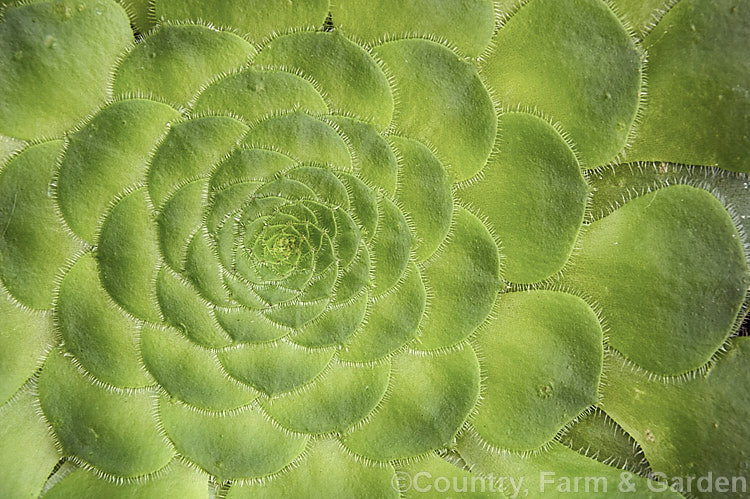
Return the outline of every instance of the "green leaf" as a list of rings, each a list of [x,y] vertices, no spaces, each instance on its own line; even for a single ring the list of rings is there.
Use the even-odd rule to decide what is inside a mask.
[[[400,184],[397,198],[404,210],[410,217],[416,233],[415,253],[418,261],[423,261],[433,254],[447,234],[450,226],[453,206],[449,180],[443,165],[424,145],[416,141],[394,137],[393,142],[402,160],[400,167]]]
[[[676,499],[684,497],[668,489],[668,484],[653,482],[632,473],[608,466],[590,458],[581,455],[559,443],[554,443],[547,449],[539,453],[528,455],[521,455],[509,453],[489,453],[483,450],[480,441],[468,436],[460,441],[458,447],[460,454],[475,472],[485,477],[487,487],[494,484],[495,492],[501,488],[506,495],[528,491],[529,497],[567,497],[573,495],[608,497],[634,496],[647,498],[664,496]]]
[[[81,243],[70,235],[57,211],[51,196],[50,184],[56,159],[62,143],[55,141],[30,147],[7,163],[0,172],[0,212],[2,223],[0,233],[0,271],[5,285],[10,293],[27,306],[39,309],[49,309],[52,305],[56,276],[62,266],[82,247]]]
[[[750,90],[746,87],[750,75],[750,63],[747,57],[747,40],[750,35],[750,10],[738,0],[687,0],[675,5],[644,40],[644,47],[649,54],[648,88],[649,102],[642,119],[638,137],[627,157],[635,160],[666,161],[719,167],[734,171],[750,172],[750,136],[746,132],[750,124]]]
[[[513,110],[517,108],[530,109],[548,116],[569,134],[584,168],[591,168],[611,162],[624,147],[636,117],[641,88],[642,66],[640,51],[612,11],[601,0],[534,0],[523,5],[493,37],[494,51],[482,65],[482,73],[503,109]]]
[[[500,299],[495,317],[477,336],[477,348],[484,359],[483,374],[487,380],[482,402],[472,422],[478,433],[489,443],[498,448],[516,451],[532,451],[548,444],[565,425],[598,401],[603,359],[601,324],[593,311],[581,298],[551,290],[504,294]]]
[[[588,294],[602,306],[609,329],[609,343],[637,365],[658,374],[669,375],[681,374],[704,366],[732,332],[750,282],[750,278],[741,240],[733,221],[721,203],[711,193],[689,186],[670,186],[634,199],[608,216],[591,224],[582,235],[581,248],[561,282]]]
[[[612,360],[607,384],[603,390],[603,408],[641,444],[646,457],[655,472],[661,473],[670,479],[692,476],[703,477],[712,475],[713,494],[706,495],[724,496],[719,489],[719,477],[726,477],[728,481],[735,481],[735,492],[743,492],[735,480],[749,481],[747,441],[750,437],[748,426],[740,423],[750,408],[750,395],[747,365],[750,354],[750,341],[746,338],[737,338],[729,342],[727,350],[706,373],[669,383],[649,377],[647,373],[639,372],[617,355]],[[730,484],[723,489],[728,493]]]
[[[384,61],[384,65],[393,76],[395,85],[399,92],[394,123],[403,135],[420,140],[433,148],[455,181],[464,180],[474,175],[483,167],[489,156],[494,143],[497,125],[497,118],[489,93],[480,80],[475,66],[460,59],[449,50],[435,42],[417,39],[388,42],[375,48],[375,54]]]
[[[0,87],[4,89],[0,97],[0,133],[23,139],[36,139],[59,137],[70,130],[92,113],[108,98],[111,75],[121,54],[134,39],[125,11],[114,2],[107,1],[79,0],[75,2],[67,1],[41,2],[7,8],[0,30]]]
[[[137,45],[124,59],[118,67],[114,84],[116,95],[146,95],[159,100],[164,100],[174,106],[186,106],[192,103],[192,99],[211,81],[226,72],[240,68],[245,65],[254,54],[254,49],[248,42],[236,35],[226,32],[218,32],[202,25],[160,25],[156,32]],[[183,72],[186,67],[191,68],[189,73]]]
[[[298,391],[282,394],[267,401],[263,405],[273,419],[284,427],[294,431],[309,433],[324,433],[334,431],[342,432],[359,422],[371,413],[383,396],[388,386],[390,373],[390,362],[381,364],[367,365],[352,365],[335,363],[324,373]]]
[[[517,283],[533,283],[549,277],[562,269],[572,253],[583,219],[589,189],[573,153],[558,132],[543,120],[525,113],[507,113],[500,116],[500,151],[482,171],[479,178],[458,191],[458,197],[485,216],[501,242],[501,250],[505,258],[503,276],[509,281]]]
[[[206,494],[207,480],[204,474],[184,464],[173,461],[167,470],[153,477],[149,477],[136,482],[124,484],[116,484],[98,477],[95,473],[81,469],[76,470],[54,485],[44,496],[53,499],[69,499],[83,497],[106,497],[114,499],[127,499],[135,497],[163,497],[167,495],[177,495],[183,497],[200,497]]]
[[[144,325],[141,332],[143,362],[159,384],[173,397],[198,408],[210,410],[231,410],[251,403],[259,395],[256,391],[239,383],[225,374],[219,361],[214,353],[194,344],[177,331],[167,328],[158,328],[148,325]]]
[[[464,345],[447,352],[430,354],[403,352],[392,359],[392,377],[387,395],[382,404],[370,419],[345,437],[343,441],[347,448],[361,456],[382,461],[398,458],[412,457],[450,444],[476,402],[479,394],[479,365],[475,354],[471,347]]]
[[[388,126],[392,117],[394,104],[390,86],[383,71],[366,51],[337,32],[329,33],[308,33],[302,32],[276,38],[262,49],[255,61],[256,64],[271,67],[282,67],[297,71],[316,82],[320,91],[325,97],[332,111],[337,114],[345,113],[362,121],[370,122],[380,130]]]
[[[247,123],[255,122],[273,113],[287,111],[297,108],[312,114],[326,114],[330,111],[322,96],[311,82],[295,74],[283,71],[261,71],[251,68],[219,80],[201,93],[194,107],[197,113],[206,113],[231,114],[240,117]]]
[[[426,38],[442,40],[457,47],[463,52],[472,57],[479,56],[488,45],[494,29],[493,1],[485,0],[473,0],[461,2],[422,0],[405,2],[394,0],[361,3],[355,0],[340,0],[331,5],[333,22],[345,32],[370,45],[374,45],[385,39],[418,35]]]
[[[141,391],[131,393],[116,391],[95,382],[80,371],[74,364],[71,354],[56,350],[49,357],[39,378],[38,390],[41,409],[54,432],[64,453],[77,457],[104,472],[123,477],[133,477],[154,472],[164,467],[173,457],[171,446],[166,443],[158,428],[154,415],[154,402],[152,393]]]
[[[101,111],[79,131],[71,136],[60,167],[58,189],[60,208],[68,225],[82,238],[93,245],[102,218],[109,209],[113,198],[143,181],[154,144],[165,131],[167,123],[178,116],[175,110],[165,105],[142,99],[116,102]]]
[[[56,340],[51,313],[41,313],[28,310],[16,303],[3,292],[0,292],[0,315],[3,319],[3,323],[0,327],[0,403],[3,404],[11,398],[37,370],[38,366],[42,364],[46,353],[54,344]]]
[[[123,388],[132,388],[151,384],[151,378],[146,373],[140,360],[141,354],[137,334],[137,323],[114,304],[100,283],[96,261],[90,253],[81,257],[64,277],[61,284],[56,319],[59,330],[67,349],[72,353],[85,369],[101,381]]]
[[[298,494],[302,491],[311,491],[322,496],[331,497],[399,497],[391,485],[392,467],[365,463],[351,455],[336,440],[320,440],[315,442],[299,464],[288,472],[261,483],[246,485],[241,483],[233,484],[230,488],[226,499],[261,498],[285,497]]]
[[[230,375],[248,384],[269,395],[286,392],[311,381],[318,376],[326,368],[334,353],[333,349],[310,349],[286,342],[278,342],[253,345],[247,344],[223,351],[218,354],[223,366]]]
[[[103,221],[96,255],[99,266],[102,285],[114,300],[132,314],[140,318],[157,321],[159,317],[156,296],[155,281],[160,256],[156,242],[156,232],[148,209],[144,189],[139,189],[129,194],[118,202]]]
[[[275,426],[254,406],[231,413],[216,413],[200,412],[173,400],[160,398],[159,411],[166,432],[179,452],[221,480],[229,478],[253,478],[277,472],[303,452],[307,441],[307,436],[292,434]]]
[[[253,0],[229,3],[219,0],[153,0],[156,18],[161,21],[189,21],[200,19],[220,27],[232,28],[243,34],[256,43],[260,42],[275,33],[305,27],[322,25],[325,20],[329,6],[328,0],[308,0],[291,2],[287,0]]]
[[[422,334],[418,337],[417,347],[427,349],[449,346],[460,342],[473,333],[489,314],[503,283],[500,277],[500,258],[496,244],[484,224],[467,210],[460,208],[455,211],[452,229],[444,246],[429,260],[420,266],[425,286],[431,297],[427,311],[422,323]]]
[[[3,444],[0,454],[0,493],[7,497],[38,497],[49,474],[60,457],[53,439],[49,434],[48,426],[39,415],[37,406],[38,400],[35,393],[27,391],[21,394],[8,405],[4,405],[0,411],[0,438]]]

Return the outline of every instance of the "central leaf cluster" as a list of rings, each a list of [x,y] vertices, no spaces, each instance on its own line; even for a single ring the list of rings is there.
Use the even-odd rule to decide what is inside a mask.
[[[292,307],[290,314],[279,314],[278,321],[287,326],[300,326],[322,310],[333,296],[335,284],[342,264],[350,263],[360,244],[361,231],[350,215],[340,207],[326,202],[332,196],[320,186],[342,186],[340,180],[329,170],[311,167],[298,167],[291,172],[291,176],[307,179],[308,183],[293,179],[286,174],[273,177],[267,182],[258,182],[235,216],[233,211],[216,213],[223,208],[217,205],[213,207],[213,217],[224,220],[212,235],[212,245],[215,245],[225,270],[234,274],[239,282],[245,283],[249,289],[274,289],[274,296],[266,295],[265,300],[271,307],[278,306]],[[294,305],[303,306],[316,302],[321,307],[313,307],[308,314],[301,313]],[[221,190],[214,194],[221,197]]]

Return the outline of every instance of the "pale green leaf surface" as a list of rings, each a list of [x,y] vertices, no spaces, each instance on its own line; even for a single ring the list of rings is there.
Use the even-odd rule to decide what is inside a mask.
[[[168,106],[147,100],[140,99],[116,102],[101,111],[79,131],[70,137],[59,172],[58,189],[60,208],[69,226],[83,239],[93,244],[102,218],[110,208],[111,200],[125,190],[143,181],[154,143],[166,130],[167,123],[178,116],[177,112]]]
[[[329,6],[329,0],[255,0],[227,3],[220,0],[154,0],[156,20],[179,21],[201,19],[216,26],[231,28],[258,43],[277,32],[311,26],[321,26],[325,20]]]
[[[567,496],[576,493],[574,476],[600,476],[609,487],[603,496],[649,496],[654,484],[619,470],[679,474],[743,474],[746,415],[742,365],[743,339],[729,339],[741,326],[750,279],[746,247],[750,201],[744,165],[747,13],[741,0],[483,0],[395,2],[128,0],[12,0],[0,13],[0,291],[0,495],[11,497],[208,497],[497,496],[489,474],[525,479],[519,497]],[[541,490],[544,470],[573,480]],[[629,475],[637,493],[618,489]],[[405,473],[411,475],[411,490],[399,490]]]
[[[477,414],[471,421],[477,432],[494,447],[516,451],[532,451],[548,444],[565,425],[589,407],[597,403],[603,359],[601,326],[594,311],[580,298],[564,293],[552,291],[532,291],[506,294],[500,298],[496,316],[477,336],[477,347],[483,358],[483,374],[488,380]]]
[[[642,66],[639,50],[613,12],[601,0],[532,0],[519,9],[493,37],[494,51],[482,65],[482,73],[503,109],[532,109],[549,117],[568,133],[579,155],[583,167],[591,168],[608,163],[624,148],[638,108]]]
[[[119,56],[134,40],[125,11],[114,2],[105,1],[79,0],[80,1],[42,2],[7,8],[0,26],[0,88],[4,89],[0,97],[0,133],[22,139],[37,139],[59,137],[96,110],[108,97],[110,75]]]
[[[479,367],[476,355],[470,346],[464,345],[450,352],[422,355],[406,351],[394,357],[392,361],[393,377],[390,384],[388,394],[382,405],[367,422],[345,437],[343,441],[347,448],[359,455],[377,460],[413,457],[439,447],[449,445],[476,402],[479,394]]]
[[[203,413],[172,400],[161,398],[159,404],[159,412],[166,432],[178,451],[221,480],[228,478],[250,478],[264,475],[278,471],[302,453],[305,448],[307,436],[291,434],[274,425],[262,414],[257,406],[251,406],[234,413]]]
[[[68,475],[49,490],[43,497],[54,499],[75,499],[83,497],[105,497],[113,499],[130,499],[175,496],[193,499],[208,498],[207,478],[204,474],[184,464],[173,462],[168,470],[156,477],[147,479],[138,483],[116,484],[100,478],[94,474],[83,469],[79,469]]]
[[[270,480],[262,484],[245,485],[235,484],[230,489],[226,499],[271,498],[292,496],[347,497],[374,497],[393,498],[399,496],[391,486],[392,467],[375,465],[363,463],[354,457],[335,440],[319,440],[314,443],[311,449],[298,465],[280,478]]]
[[[120,393],[98,385],[75,366],[71,354],[55,350],[47,360],[38,382],[39,399],[43,413],[53,430],[65,454],[75,456],[104,472],[123,477],[133,477],[154,472],[164,467],[173,458],[173,452],[160,433],[154,415],[154,397],[147,392]]]
[[[500,152],[482,171],[479,180],[458,191],[457,197],[484,216],[502,243],[501,248],[505,261],[503,276],[511,283],[530,283],[540,281],[561,270],[570,257],[584,216],[588,187],[573,153],[559,134],[553,127],[537,117],[523,113],[507,113],[500,116]]]
[[[65,276],[61,285],[56,318],[56,324],[68,350],[73,354],[83,367],[101,381],[123,388],[133,388],[151,384],[151,378],[147,375],[140,362],[140,349],[138,343],[137,323],[112,302],[100,282],[96,262],[91,253],[81,256]]]
[[[521,493],[530,498],[562,498],[574,496],[592,496],[610,498],[639,497],[647,498],[664,496],[677,499],[683,496],[665,488],[664,484],[648,482],[646,478],[608,466],[590,458],[581,455],[559,443],[552,444],[550,448],[540,453],[529,456],[522,456],[515,454],[488,453],[482,449],[480,441],[473,437],[466,437],[459,442],[458,449],[460,454],[475,471],[487,477],[489,483],[494,483],[496,492],[501,486],[506,496],[514,492],[513,484],[521,484]],[[499,482],[499,477],[506,477],[503,481]],[[624,484],[621,491],[620,484]]]
[[[339,33],[308,33],[302,32],[279,37],[273,40],[261,50],[255,61],[256,64],[273,67],[277,66],[299,71],[316,83],[330,105],[331,111],[337,114],[344,112],[365,122],[370,122],[380,130],[384,129],[391,121],[394,104],[390,86],[386,77],[382,70],[365,50]]]
[[[563,276],[562,283],[589,294],[603,308],[609,329],[609,344],[642,368],[662,375],[677,375],[702,367],[733,331],[735,321],[746,295],[750,277],[739,234],[732,220],[720,202],[708,192],[689,186],[671,186],[634,199],[618,210],[588,226],[582,235],[580,252],[573,258],[571,267]]]
[[[0,316],[4,319],[0,329],[0,400],[3,404],[10,399],[34,373],[43,360],[45,353],[55,344],[55,335],[51,314],[34,312],[21,308],[2,292],[0,296]]]
[[[162,99],[175,106],[187,106],[204,86],[223,73],[243,67],[253,55],[256,50],[248,42],[236,35],[226,32],[219,33],[205,26],[187,25],[161,25],[157,31],[135,47],[118,66],[114,86],[115,94],[134,95],[147,95],[157,99]],[[188,74],[183,71],[186,67],[192,68]]]
[[[747,368],[750,345],[748,338],[736,338],[729,343],[727,351],[709,370],[707,374],[667,384],[657,379],[652,379],[623,362],[619,356],[614,358],[603,393],[602,405],[611,416],[639,441],[654,471],[662,473],[670,478],[696,476],[726,477],[730,483],[723,487],[723,492],[716,487],[704,497],[743,497],[741,486],[730,489],[732,478],[750,480],[748,465],[750,454],[746,444],[750,438],[747,426],[737,423],[744,419],[750,405],[749,377]]]
[[[648,86],[649,102],[642,118],[638,137],[627,157],[632,160],[665,161],[720,167],[732,171],[750,172],[750,134],[746,133],[750,125],[750,90],[747,83],[750,78],[750,60],[747,56],[750,36],[750,10],[743,2],[735,0],[685,0],[674,6],[644,40],[644,46],[649,54]]]
[[[0,211],[2,223],[0,233],[0,270],[3,282],[13,296],[27,306],[39,309],[51,309],[56,274],[61,266],[81,248],[81,243],[70,236],[55,209],[49,184],[61,145],[58,140],[30,147],[14,158],[0,170]]]
[[[393,76],[395,85],[398,90],[398,104],[396,108],[394,123],[404,136],[420,140],[434,148],[439,159],[443,161],[453,181],[465,180],[475,174],[485,165],[494,144],[497,126],[497,119],[489,93],[482,83],[473,64],[461,60],[448,49],[435,42],[417,39],[388,42],[374,48],[375,54],[383,60],[385,66]]]
[[[431,296],[427,316],[423,319],[422,330],[416,346],[421,349],[431,349],[453,345],[465,339],[479,326],[489,313],[502,287],[500,255],[491,235],[479,219],[463,208],[459,208],[455,212],[452,229],[444,245],[436,255],[420,266],[425,285]]]
[[[0,449],[0,494],[6,497],[29,498],[37,498],[51,469],[60,458],[46,424],[38,414],[36,406],[38,397],[31,392],[27,391],[22,393],[8,405],[4,405],[0,415],[0,440],[4,443]]]

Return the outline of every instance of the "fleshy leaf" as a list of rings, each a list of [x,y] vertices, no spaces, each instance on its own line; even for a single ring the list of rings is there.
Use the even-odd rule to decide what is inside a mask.
[[[581,250],[572,261],[569,271],[564,274],[563,283],[588,294],[603,307],[609,328],[609,344],[638,365],[655,373],[666,375],[681,374],[704,366],[731,333],[750,282],[750,276],[739,234],[724,206],[709,192],[689,186],[670,186],[634,199],[609,215],[588,226],[581,236]]]
[[[508,113],[500,116],[500,151],[482,171],[480,180],[459,191],[457,196],[487,218],[501,242],[502,253],[505,257],[503,275],[509,281],[516,283],[531,283],[542,280],[561,270],[570,257],[584,217],[588,187],[573,153],[556,130],[541,119],[524,113]]]
[[[50,355],[40,376],[38,388],[41,408],[50,424],[64,452],[69,455],[74,455],[104,472],[124,477],[132,477],[157,471],[165,466],[173,457],[173,452],[160,433],[154,418],[154,402],[152,394],[143,392],[125,394],[97,385],[78,370],[69,354],[57,350]]]
[[[482,401],[472,423],[480,435],[494,447],[515,451],[529,451],[537,449],[550,442],[563,426],[598,401],[599,386],[603,360],[602,331],[598,318],[590,307],[580,298],[565,293],[550,291],[533,291],[522,293],[512,293],[501,296],[495,318],[477,335],[478,350],[486,361],[483,365],[483,375],[488,379]]]
[[[342,432],[369,415],[382,398],[387,388],[390,374],[390,362],[368,366],[359,366],[340,364],[333,364],[330,369],[301,390],[272,398],[263,404],[271,417],[283,426],[292,430],[307,433],[324,433],[332,431]]]
[[[335,114],[339,114],[343,111],[364,121],[373,123],[379,130],[383,130],[391,121],[394,105],[390,86],[383,71],[366,51],[339,33],[301,32],[276,38],[263,48],[254,63],[272,67],[276,66],[298,70],[316,82]]]
[[[204,474],[184,464],[173,462],[167,470],[154,477],[150,477],[134,483],[116,484],[98,477],[94,473],[81,469],[75,470],[53,486],[44,496],[53,499],[66,499],[78,497],[105,497],[113,499],[130,499],[136,497],[151,498],[171,496],[191,498],[197,498],[206,495],[207,479]]]
[[[195,407],[210,410],[230,410],[251,403],[258,396],[257,392],[246,386],[241,385],[223,373],[218,358],[210,351],[202,348],[191,342],[181,334],[171,329],[144,325],[141,331],[142,351],[144,362],[155,379],[171,396]]]
[[[56,317],[58,327],[67,348],[76,358],[86,370],[102,381],[123,388],[143,386],[152,383],[144,371],[140,359],[140,350],[137,338],[137,323],[128,316],[111,301],[100,283],[96,261],[90,253],[82,256],[65,276],[60,287],[60,294]]]
[[[611,4],[617,9],[616,12],[621,15],[640,36],[645,35],[653,25],[661,16],[668,7],[672,4],[671,0],[612,0]]]
[[[235,413],[210,413],[200,412],[182,404],[162,398],[159,405],[161,417],[167,434],[174,443],[179,452],[221,480],[258,477],[279,471],[294,460],[304,450],[307,440],[305,436],[292,434],[275,426],[255,406]]]
[[[405,212],[409,214],[416,233],[415,253],[418,261],[422,261],[432,255],[448,233],[450,225],[453,206],[449,179],[443,166],[425,146],[416,141],[395,137],[393,139],[402,160],[400,167],[400,187],[397,196]]]
[[[502,286],[498,248],[487,229],[480,220],[463,208],[458,208],[454,216],[453,227],[443,248],[432,258],[421,266],[425,287],[431,294],[427,316],[423,318],[422,331],[416,346],[420,348],[430,349],[453,345],[468,337],[488,315]]]
[[[321,440],[316,442],[298,465],[261,484],[245,485],[239,483],[230,487],[227,499],[245,499],[285,497],[298,495],[302,491],[307,491],[323,497],[399,497],[391,485],[392,467],[369,464],[355,458],[335,440]]]
[[[52,318],[50,313],[41,313],[27,310],[15,303],[0,290],[0,316],[3,320],[0,330],[0,406],[13,396],[34,373],[43,360],[45,354],[55,343],[55,337]]]
[[[493,40],[494,51],[482,66],[483,75],[504,109],[514,109],[518,107],[538,110],[560,124],[570,135],[584,167],[591,168],[608,163],[624,148],[638,109],[642,66],[640,54],[624,27],[605,3],[599,0],[534,0],[523,5],[496,34]]]
[[[312,380],[324,370],[334,353],[332,349],[309,349],[285,342],[277,342],[266,344],[252,345],[248,344],[221,352],[219,357],[226,370],[232,376],[270,395],[291,390]]]
[[[379,203],[379,217],[377,225],[377,231],[374,238],[372,259],[374,264],[373,277],[374,292],[380,294],[394,287],[403,274],[407,266],[411,252],[412,238],[404,215],[393,202],[382,196]]]
[[[180,187],[190,181],[207,174],[210,169],[235,147],[237,143],[246,133],[249,128],[236,120],[228,117],[210,117],[191,119],[171,127],[168,135],[160,145],[152,160],[148,175],[149,193],[156,207],[160,208],[169,197]]]
[[[218,26],[238,31],[258,43],[275,33],[298,28],[322,25],[328,12],[329,0],[308,0],[291,2],[287,0],[251,0],[240,2],[227,3],[221,0],[153,0],[154,10],[157,19],[163,21],[179,21],[200,19]]]
[[[395,193],[398,166],[396,157],[391,147],[384,137],[382,137],[372,125],[355,119],[337,116],[330,120],[337,125],[341,133],[346,137],[354,155],[354,166],[359,175],[361,181],[380,188],[390,195]]]
[[[362,3],[357,0],[338,0],[332,6],[332,16],[336,24],[346,33],[352,35],[368,44],[374,44],[385,38],[416,34],[427,37],[445,40],[470,56],[479,56],[488,45],[494,29],[493,1],[485,0],[473,0],[460,2],[424,0],[406,2],[395,0]]]
[[[157,218],[160,252],[169,266],[176,271],[183,271],[185,267],[190,239],[199,231],[204,214],[203,200],[206,196],[206,182],[202,180],[197,180],[181,187],[167,200]]]
[[[598,409],[583,416],[572,424],[563,436],[559,439],[561,443],[580,453],[593,458],[608,465],[630,470],[641,475],[648,474],[650,470],[641,446],[620,426],[602,410]]]
[[[38,414],[36,394],[27,391],[21,394],[8,405],[4,405],[0,410],[0,439],[3,443],[0,453],[0,495],[7,497],[38,497],[50,473],[60,457],[46,424]]]
[[[363,294],[359,297],[336,308],[329,308],[315,320],[305,325],[300,334],[294,336],[293,341],[301,345],[312,347],[318,347],[344,343],[347,339],[361,324],[365,316],[367,305],[367,295]]]
[[[354,334],[344,349],[342,355],[343,359],[356,362],[366,362],[379,359],[396,350],[417,336],[419,324],[424,312],[426,300],[426,292],[418,268],[411,264],[402,283],[397,284],[394,290],[380,298],[372,300],[366,318],[366,322]]]
[[[129,312],[138,317],[148,320],[158,320],[159,315],[156,300],[155,280],[159,257],[156,239],[156,233],[143,189],[139,189],[129,194],[118,202],[103,221],[96,254],[103,286],[113,298]]]
[[[237,74],[226,77],[213,84],[203,91],[194,106],[196,112],[230,113],[241,118],[249,124],[275,112],[288,111],[297,108],[313,114],[324,114],[329,112],[327,104],[311,82],[293,73],[282,71],[259,71],[251,68]]]
[[[245,139],[245,143],[250,146],[277,150],[298,161],[329,165],[347,169],[351,168],[351,156],[347,145],[341,136],[328,124],[303,113],[295,113],[288,115],[269,118],[254,127]]]
[[[211,305],[202,299],[193,286],[166,270],[162,270],[158,276],[156,287],[159,305],[167,323],[180,330],[189,338],[199,344],[208,347],[223,347],[230,343],[229,334],[220,327],[213,316]]]
[[[459,441],[458,447],[460,454],[474,472],[487,479],[487,487],[493,485],[496,491],[501,489],[506,495],[523,494],[525,489],[535,497],[562,497],[585,494],[603,497],[622,497],[626,494],[645,498],[665,496],[674,499],[682,498],[683,496],[668,489],[668,484],[647,481],[647,479],[606,465],[595,460],[581,455],[561,444],[555,442],[542,452],[523,456],[511,453],[489,453],[483,450],[480,442],[477,438],[467,437]]]
[[[175,106],[187,106],[205,85],[223,73],[242,67],[254,53],[253,47],[240,37],[228,32],[220,32],[200,25],[161,25],[155,33],[149,36],[132,50],[118,67],[114,89],[117,94],[132,95],[148,95],[158,99],[163,99]],[[189,73],[185,73],[184,68],[190,68]]]
[[[49,309],[52,304],[56,275],[64,264],[82,245],[67,232],[56,210],[51,196],[49,184],[53,176],[53,168],[62,143],[55,141],[30,147],[10,161],[0,172],[0,220],[3,220],[0,235],[0,270],[5,285],[13,296],[26,305],[38,309]]]
[[[474,65],[461,60],[449,50],[435,42],[424,40],[399,40],[380,45],[374,49],[394,77],[399,93],[395,124],[404,135],[423,141],[432,146],[454,180],[459,181],[472,177],[483,167],[489,156],[495,141],[497,118],[489,93],[482,83]]]
[[[405,352],[392,359],[392,377],[386,397],[370,419],[344,438],[344,444],[352,451],[362,456],[377,460],[412,457],[449,444],[476,402],[479,394],[479,365],[475,354],[471,347],[465,345],[448,352],[425,355]]]
[[[696,476],[725,477],[733,482],[722,487],[716,478],[714,493],[731,492],[730,486],[735,487],[734,492],[743,492],[736,480],[750,481],[747,443],[750,438],[750,429],[741,422],[750,409],[750,378],[747,367],[750,356],[750,338],[734,338],[729,344],[728,349],[704,375],[666,383],[634,369],[617,356],[613,361],[603,393],[602,404],[605,410],[639,442],[654,471],[670,478]]]
[[[78,0],[78,1],[41,2],[8,8],[0,25],[0,81],[0,133],[23,139],[35,139],[58,137],[73,128],[103,103],[107,97],[111,73],[119,56],[134,39],[126,13],[117,3],[106,1]]]
[[[750,135],[746,132],[750,126],[750,92],[746,86],[750,75],[750,62],[747,56],[747,40],[750,35],[750,11],[739,0],[685,0],[674,6],[661,20],[644,41],[644,47],[649,53],[648,76],[648,105],[643,116],[637,139],[627,157],[634,160],[666,161],[719,167],[734,171],[750,172]]]
[[[179,116],[175,110],[166,105],[146,100],[125,100],[113,104],[101,111],[79,131],[71,136],[60,169],[58,185],[60,208],[68,224],[77,234],[88,242],[93,243],[100,221],[114,199],[126,189],[143,181],[152,150],[160,137],[166,130],[166,124]]]

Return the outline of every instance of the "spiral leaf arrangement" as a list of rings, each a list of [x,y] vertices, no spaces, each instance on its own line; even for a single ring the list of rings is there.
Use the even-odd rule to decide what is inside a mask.
[[[742,0],[500,0],[380,2],[167,0],[122,5],[106,0],[11,3],[5,7],[0,34],[0,492],[6,497],[109,497],[404,496],[398,474],[425,472],[458,482],[479,477],[524,476],[533,497],[540,471],[613,477],[628,469],[643,492],[649,479],[700,474],[747,477],[750,343],[741,334],[749,281],[745,226],[750,210],[750,67],[746,58],[750,8]]]

